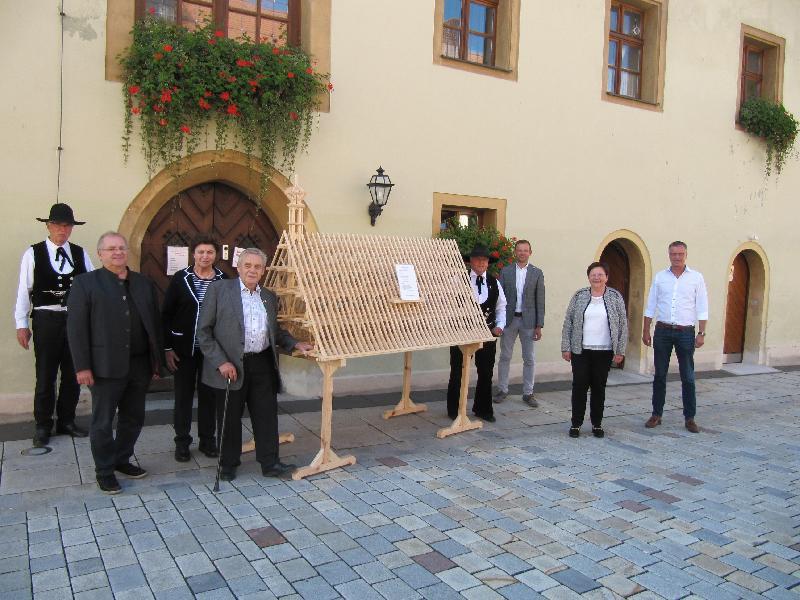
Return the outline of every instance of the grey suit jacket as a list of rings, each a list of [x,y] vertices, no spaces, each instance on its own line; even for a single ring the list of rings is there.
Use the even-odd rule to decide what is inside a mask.
[[[545,315],[545,284],[542,270],[532,265],[528,264],[525,284],[522,297],[522,308],[517,308],[516,273],[516,262],[503,268],[498,279],[503,288],[507,301],[507,317],[506,322],[510,324],[516,312],[522,312],[523,328],[532,329],[536,327],[543,327]]]
[[[203,383],[218,389],[224,389],[227,383],[217,368],[226,362],[230,362],[237,368],[237,380],[231,383],[231,389],[241,389],[244,379],[243,363],[244,345],[244,319],[241,296],[241,283],[238,277],[233,279],[215,281],[208,287],[199,315],[197,334],[198,345],[204,356],[203,373],[202,377]],[[278,380],[276,389],[280,389],[281,384],[278,366],[278,350],[291,351],[297,342],[290,334],[279,326],[277,320],[277,299],[273,292],[261,287],[261,299],[267,312],[269,327],[269,343],[272,348]]]

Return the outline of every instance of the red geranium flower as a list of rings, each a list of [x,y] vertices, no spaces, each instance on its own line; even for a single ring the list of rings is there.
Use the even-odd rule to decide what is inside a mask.
[[[329,82],[327,85],[327,89],[332,92],[334,90],[334,86],[333,84]]]
[[[165,44],[163,47],[163,50],[168,53],[172,51],[173,50],[173,46],[169,44]]]
[[[154,59],[157,60],[157,61],[162,59],[163,58],[163,54],[159,52],[155,52],[157,53],[154,53]]]
[[[154,112],[159,113],[163,112],[164,110],[164,106],[160,104],[154,104],[153,107]]]
[[[211,108],[211,106],[207,101],[202,98],[200,98],[198,103],[201,108],[205,110],[207,110]]]
[[[216,30],[214,33],[214,36],[218,38],[221,38],[225,36],[224,32],[220,30]]]
[[[295,74],[293,72],[289,71],[288,73],[287,71],[287,78],[291,78],[290,79],[295,77]]]
[[[499,258],[500,255],[498,251],[492,251],[490,254],[491,257],[494,258]]]
[[[226,111],[229,114],[234,116],[238,116],[239,114],[238,108],[235,104],[231,104],[227,106]]]
[[[213,95],[211,91],[206,90],[203,95],[203,97],[207,98],[212,96]]]
[[[219,94],[220,98],[224,101],[228,101],[230,98],[230,93],[226,91]]]
[[[259,86],[259,82],[256,80],[248,80],[248,83],[251,87],[255,87]]]
[[[190,134],[191,132],[190,127],[184,124],[180,126],[180,130],[186,134]]]
[[[135,106],[131,108],[131,113],[134,114],[140,114],[141,110],[138,106]]]
[[[141,90],[140,86],[136,85],[131,85],[133,86],[129,86],[128,90],[131,95],[135,95]]]
[[[236,82],[237,78],[234,76],[230,76],[229,75],[228,80],[230,83]]]
[[[156,7],[150,7],[148,10],[148,11],[150,15],[154,15],[156,11],[155,8]]]
[[[300,117],[299,116],[296,112],[292,111],[289,114],[290,119],[292,120],[296,120]]]
[[[169,90],[164,90],[162,93],[160,98],[162,102],[167,103],[171,102],[172,100],[172,92]]]
[[[308,74],[313,74],[313,69],[310,67],[309,67],[305,69],[305,72]]]
[[[280,49],[277,47],[273,47],[272,51],[273,55],[277,55],[280,54]]]
[[[248,60],[242,59],[237,59],[236,64],[237,66],[242,67],[249,67],[253,66],[254,63]]]
[[[216,44],[216,40],[212,38],[213,39],[208,39],[207,41],[209,45],[214,45]]]
[[[159,120],[159,125],[162,126],[166,126],[167,124],[167,120],[163,118]]]

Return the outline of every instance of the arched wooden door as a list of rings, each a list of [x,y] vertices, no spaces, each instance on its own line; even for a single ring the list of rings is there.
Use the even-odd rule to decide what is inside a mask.
[[[162,207],[152,220],[142,241],[140,271],[156,283],[162,300],[170,277],[166,275],[167,246],[188,246],[197,233],[211,233],[220,243],[229,247],[228,259],[220,257],[216,265],[230,276],[236,276],[236,271],[231,264],[234,247],[257,247],[264,251],[270,260],[280,239],[277,231],[264,212],[244,194],[222,182],[209,182],[185,190]]]
[[[630,279],[630,261],[627,253],[621,244],[616,241],[612,241],[604,248],[599,261],[608,264],[609,272],[609,276],[607,286],[615,289],[621,293],[625,302],[626,310],[629,305]],[[618,365],[612,363],[612,368],[624,368],[624,360]]]
[[[744,347],[747,308],[750,280],[750,272],[748,263],[743,253],[739,253],[735,258],[731,266],[728,288],[723,350],[723,363],[735,363],[742,362],[742,358]]]

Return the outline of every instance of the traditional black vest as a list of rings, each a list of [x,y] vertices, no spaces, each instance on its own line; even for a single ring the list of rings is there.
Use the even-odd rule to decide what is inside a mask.
[[[497,279],[487,273],[484,276],[485,283],[488,287],[488,294],[487,298],[480,306],[488,327],[493,330],[496,325],[496,304],[499,296],[498,283]]]
[[[56,305],[66,306],[68,293],[74,279],[78,275],[86,272],[85,255],[83,248],[73,243],[69,243],[71,253],[74,264],[72,273],[62,274],[56,271],[52,266],[45,241],[32,245],[34,256],[34,271],[33,286],[31,292],[31,301],[34,308],[39,306]]]

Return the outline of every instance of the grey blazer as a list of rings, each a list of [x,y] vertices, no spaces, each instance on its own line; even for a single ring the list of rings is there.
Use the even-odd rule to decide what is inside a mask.
[[[244,319],[241,296],[241,281],[239,277],[232,279],[215,281],[208,287],[199,315],[197,331],[198,344],[204,356],[202,382],[214,388],[224,389],[227,383],[218,370],[219,366],[226,362],[231,362],[237,369],[237,380],[231,383],[231,389],[241,389],[244,378],[243,366],[244,344]],[[279,326],[277,320],[277,299],[273,292],[261,287],[261,299],[267,312],[269,328],[269,343],[272,348],[278,380],[276,390],[282,389],[278,365],[279,358],[277,350],[291,351],[297,342],[290,334]]]
[[[501,270],[498,280],[502,286],[507,300],[507,314],[506,323],[510,324],[516,312],[522,312],[523,328],[530,329],[544,326],[545,308],[545,284],[542,270],[532,265],[528,264],[525,284],[522,297],[522,307],[517,309],[516,272],[516,263],[512,263]]]

